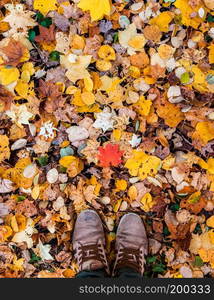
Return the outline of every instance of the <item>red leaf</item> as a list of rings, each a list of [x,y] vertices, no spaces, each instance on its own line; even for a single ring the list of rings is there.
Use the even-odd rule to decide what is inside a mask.
[[[51,42],[55,40],[55,25],[53,24],[48,28],[44,27],[40,25],[39,26],[39,30],[40,34],[39,35],[35,37],[35,41],[38,42]]]
[[[105,167],[114,166],[118,166],[122,161],[122,159],[121,158],[124,152],[119,150],[119,146],[118,145],[108,144],[104,147],[99,147],[99,152],[98,157],[100,161],[100,166]]]

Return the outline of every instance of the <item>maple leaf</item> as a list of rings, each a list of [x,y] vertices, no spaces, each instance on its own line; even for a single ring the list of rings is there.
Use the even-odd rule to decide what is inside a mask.
[[[35,41],[38,42],[51,42],[55,40],[55,25],[53,24],[48,28],[47,28],[43,26],[39,25],[39,30],[40,34],[39,35],[35,37]]]
[[[119,146],[118,145],[108,144],[104,147],[99,147],[99,152],[98,159],[100,160],[100,164],[102,167],[117,166],[122,162],[122,160],[121,158],[124,152],[119,150]]]
[[[92,21],[96,21],[101,19],[105,16],[103,15],[110,15],[112,5],[110,0],[80,0],[78,7],[84,11],[90,11],[91,19]]]
[[[13,39],[10,39],[9,43],[5,47],[1,48],[1,50],[4,54],[6,57],[6,59],[4,63],[8,65],[16,66],[20,63],[29,59],[29,53],[26,47],[20,42]]]

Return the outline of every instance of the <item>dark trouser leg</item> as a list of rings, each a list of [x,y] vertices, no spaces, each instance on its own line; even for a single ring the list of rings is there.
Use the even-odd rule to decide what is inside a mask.
[[[141,274],[140,274],[133,269],[128,267],[124,268],[119,269],[116,277],[120,278],[121,279],[136,278],[142,278]]]
[[[90,271],[82,271],[76,275],[76,278],[103,278],[107,277],[107,275],[105,271],[106,270],[101,269],[100,270]]]

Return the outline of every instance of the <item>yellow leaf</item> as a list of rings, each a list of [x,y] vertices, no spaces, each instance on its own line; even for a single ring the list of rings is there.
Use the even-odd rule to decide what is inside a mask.
[[[150,155],[147,154],[142,151],[134,150],[131,158],[126,161],[125,167],[129,169],[129,173],[133,176],[137,176],[141,178],[140,179],[144,180],[148,176],[152,176],[156,175],[161,165],[161,161],[158,157]]]
[[[128,195],[131,201],[132,201],[136,200],[138,193],[137,188],[133,185],[129,188],[128,193]]]
[[[70,177],[74,177],[83,170],[84,166],[83,162],[78,158],[73,156],[64,156],[66,157],[62,157],[59,162],[61,166],[67,168],[67,172],[69,176]]]
[[[115,60],[116,58],[115,50],[110,46],[108,45],[103,45],[99,48],[98,52],[98,56],[102,59],[107,60]]]
[[[214,42],[209,48],[208,46],[209,50],[209,63],[212,64],[214,63]]]
[[[122,199],[121,199],[117,200],[117,201],[113,206],[113,210],[114,212],[118,212],[119,209],[122,201]]]
[[[18,80],[17,84],[15,88],[15,90],[18,94],[20,96],[24,98],[26,98],[28,94],[28,83],[27,83],[22,80]]]
[[[84,85],[86,86],[84,86],[87,92],[92,92],[93,88],[93,82],[91,78],[90,77],[86,77],[85,79],[84,77]]]
[[[0,135],[0,162],[4,161],[4,160],[9,158],[10,156],[9,140],[7,136],[5,135]]]
[[[59,162],[60,165],[66,168],[68,168],[72,162],[76,160],[77,158],[73,156],[65,156],[61,158]]]
[[[24,159],[19,159],[14,168],[7,169],[5,173],[3,174],[3,178],[10,180],[15,183],[18,187],[22,187],[26,189],[30,187],[31,187],[33,180],[33,176],[32,178],[28,178],[24,177],[23,172],[25,168],[31,164],[31,162],[30,158],[22,158]]]
[[[207,169],[209,174],[210,174],[214,175],[214,158],[209,158],[207,162],[208,168]]]
[[[149,115],[152,104],[152,101],[150,100],[146,100],[144,96],[141,96],[139,100],[139,101],[133,106],[137,108],[139,113],[144,116],[148,116]]]
[[[126,190],[127,186],[127,184],[126,180],[120,179],[122,180],[116,180],[116,184],[115,182],[116,187],[118,190],[122,191]]]
[[[203,262],[209,262],[209,256],[208,251],[202,248],[198,250],[198,253]]]
[[[66,75],[70,81],[74,83],[78,80],[90,77],[90,75],[86,68],[88,67],[91,62],[91,58],[93,58],[89,55],[87,55],[76,57],[74,63],[71,59],[71,55],[70,54],[66,56],[61,56],[60,61],[63,67],[64,65],[64,67],[69,70],[66,73]]]
[[[2,66],[4,67],[0,67],[0,83],[3,85],[8,85],[18,80],[20,74],[18,69],[14,67],[8,66]]]
[[[212,249],[213,250],[209,250],[202,248],[198,250],[198,253],[200,257],[203,261],[203,262],[207,263],[209,262],[211,266],[211,268],[214,268],[214,250]]]
[[[38,199],[40,192],[40,187],[41,186],[37,185],[33,188],[31,195],[34,200]]]
[[[173,157],[170,153],[170,155],[166,157],[163,161],[162,165],[162,169],[167,170],[173,169],[171,168],[174,166],[175,162],[175,157]]]
[[[121,138],[122,133],[120,129],[114,129],[112,135],[113,133],[113,138],[117,141],[119,141]]]
[[[78,158],[77,158],[68,166],[67,171],[68,174],[70,178],[71,176],[72,178],[76,176],[83,170],[84,166],[83,162]]]
[[[21,231],[25,230],[27,222],[26,217],[22,215],[16,214],[18,215],[15,215],[18,226],[19,231]]]
[[[167,12],[163,12],[161,13],[156,17],[151,19],[150,24],[153,25],[157,25],[162,32],[168,32],[169,26],[169,24],[172,20],[174,16],[175,15],[171,12],[165,11]]]
[[[198,136],[205,144],[209,142],[210,140],[214,139],[214,124],[212,122],[206,121],[204,122],[198,122],[196,126],[196,131],[193,136],[193,138]],[[195,137],[195,133],[197,134]]]
[[[197,163],[200,167],[207,170],[208,168],[208,164],[201,158],[200,157]]]
[[[193,66],[192,69],[193,74],[194,72],[194,78],[193,87],[197,90],[203,93],[204,92],[208,92],[208,89],[206,80],[206,76],[197,66]]]
[[[89,106],[95,103],[95,95],[91,92],[83,92],[81,95],[81,99],[84,103],[85,104]]]
[[[99,71],[104,72],[105,72],[111,69],[112,65],[110,61],[104,60],[100,60],[102,59],[96,61],[96,67]]]
[[[211,216],[211,217],[207,219],[206,224],[207,226],[212,227],[214,228],[214,216]]]
[[[19,230],[16,218],[15,216],[12,216],[10,221],[10,225],[14,232],[18,232]]]
[[[24,270],[23,266],[24,260],[25,262],[24,258],[17,259],[16,256],[13,261],[13,265],[10,266],[11,269],[15,271],[22,271]]]
[[[154,202],[150,193],[146,193],[143,197],[140,202],[144,205],[140,208],[142,209],[146,212],[150,211],[154,204]]]
[[[46,15],[49,11],[53,11],[57,9],[57,0],[34,0],[34,8],[35,10],[39,10],[43,15]]]
[[[185,0],[176,0],[176,2],[174,4],[176,7],[180,9],[181,13],[181,21],[183,25],[194,27],[192,28],[197,29],[199,25],[203,22],[203,18],[198,17],[198,13],[195,17],[190,17],[193,13],[197,13],[200,8],[202,7],[201,3],[200,1],[199,5],[193,7]]]
[[[110,15],[112,5],[110,0],[80,0],[79,4],[78,2],[78,7],[84,11],[90,11],[91,19],[92,21],[96,21],[101,19],[106,15]]]
[[[164,103],[158,104],[157,111],[157,113],[159,117],[164,119],[166,125],[170,126],[171,127],[176,127],[184,118],[184,114],[181,112],[179,107],[178,106],[167,101],[164,101]]]
[[[1,243],[5,241],[11,236],[13,232],[11,228],[11,227],[4,225],[0,225],[0,243]]]
[[[211,244],[213,244],[214,246],[214,230],[210,230],[208,233]]]

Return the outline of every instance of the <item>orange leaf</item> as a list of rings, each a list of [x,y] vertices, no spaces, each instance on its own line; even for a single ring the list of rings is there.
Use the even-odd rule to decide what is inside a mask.
[[[100,164],[102,167],[117,166],[122,162],[121,158],[123,154],[123,151],[120,151],[118,145],[108,144],[104,147],[99,147],[99,153],[98,157],[100,161]]]

